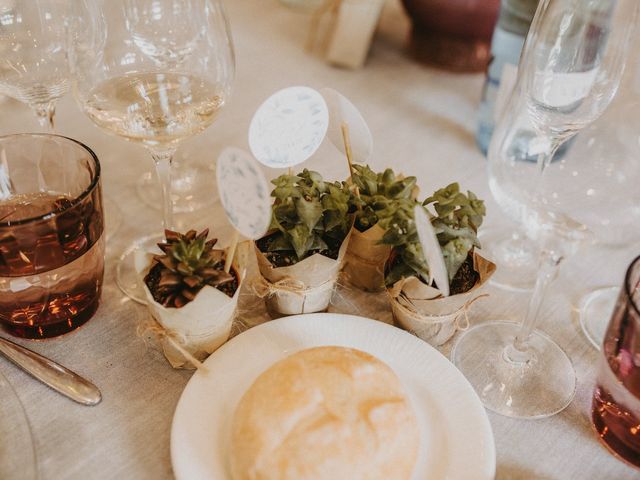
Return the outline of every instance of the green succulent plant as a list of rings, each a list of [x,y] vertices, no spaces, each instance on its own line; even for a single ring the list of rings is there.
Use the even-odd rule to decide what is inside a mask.
[[[351,218],[349,211],[350,192],[346,187],[338,182],[326,182],[319,173],[305,169],[297,175],[282,175],[271,182],[276,186],[270,195],[275,198],[272,208],[272,217],[270,229],[276,231],[270,237],[268,252],[291,252],[295,254],[294,261],[301,261],[313,253],[339,248],[351,228]]]
[[[351,195],[351,209],[355,215],[355,227],[362,233],[377,224],[386,229],[389,220],[394,214],[397,202],[410,200],[416,185],[416,177],[398,178],[392,169],[387,169],[383,172],[379,173],[374,172],[368,165],[353,165],[354,171],[352,178],[353,185],[357,186],[360,196]]]
[[[175,308],[180,308],[193,300],[201,289],[207,285],[219,288],[232,297],[235,288],[229,289],[236,278],[231,274],[224,272],[224,251],[214,249],[218,239],[206,240],[209,232],[207,229],[198,234],[195,230],[191,230],[184,234],[165,229],[166,241],[158,244],[163,254],[154,256],[154,264],[144,279],[155,300],[166,307]]]
[[[453,183],[439,190],[423,202],[422,206],[429,215],[442,251],[450,283],[452,283],[467,260],[474,247],[481,247],[476,235],[486,213],[484,203],[473,192],[461,193],[458,183]],[[385,283],[389,286],[401,279],[416,276],[429,279],[429,270],[419,240],[414,219],[414,209],[418,201],[398,207],[389,222],[389,226],[381,242],[393,247],[385,277]],[[435,215],[429,211],[429,207],[433,208]]]

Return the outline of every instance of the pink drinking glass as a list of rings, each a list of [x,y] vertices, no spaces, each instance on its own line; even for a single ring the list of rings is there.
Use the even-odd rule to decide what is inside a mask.
[[[640,256],[631,263],[626,275],[625,281],[605,336],[597,381],[592,404],[592,418],[593,424],[602,441],[613,454],[640,470]]]

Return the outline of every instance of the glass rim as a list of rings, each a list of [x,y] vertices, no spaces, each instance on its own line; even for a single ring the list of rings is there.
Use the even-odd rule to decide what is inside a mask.
[[[625,276],[625,280],[624,291],[628,300],[628,303],[633,306],[637,316],[640,318],[640,307],[633,298],[633,294],[630,290],[630,285],[632,272],[637,265],[640,264],[640,256],[637,256],[631,263],[628,268]]]
[[[15,221],[0,221],[0,229],[5,228],[28,224],[38,221],[51,219],[66,212],[75,207],[93,192],[98,184],[101,176],[101,166],[98,158],[93,150],[82,142],[66,136],[56,134],[42,133],[20,133],[0,136],[0,142],[10,138],[25,137],[43,137],[47,138],[54,137],[60,138],[74,143],[87,152],[93,160],[95,167],[89,186],[78,195],[73,198],[64,208],[50,211],[44,214]]]

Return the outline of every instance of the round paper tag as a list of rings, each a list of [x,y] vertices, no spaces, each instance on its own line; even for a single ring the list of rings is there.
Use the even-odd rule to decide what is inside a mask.
[[[320,93],[308,87],[297,86],[284,89],[277,92],[267,99],[258,109],[251,122],[249,132],[249,145],[254,156],[263,164],[272,168],[286,168],[302,163],[314,154],[325,138],[328,129],[329,119],[327,104]]]
[[[442,292],[443,296],[448,297],[450,293],[448,275],[442,251],[435,232],[427,215],[424,209],[421,205],[417,205],[414,210],[414,214],[418,236],[432,279],[434,279],[440,292]]]
[[[373,147],[373,140],[371,132],[364,118],[357,108],[343,95],[331,88],[324,88],[320,91],[326,100],[329,110],[329,127],[327,135],[330,140],[337,149],[346,155],[342,131],[342,124],[346,124],[348,127],[353,159],[354,162],[364,163],[368,161],[372,153]]]
[[[225,149],[217,160],[216,172],[219,195],[226,215],[229,221],[244,237],[255,240],[260,238],[267,232],[271,218],[271,203],[268,184],[259,166],[247,152],[237,148],[230,147]]]

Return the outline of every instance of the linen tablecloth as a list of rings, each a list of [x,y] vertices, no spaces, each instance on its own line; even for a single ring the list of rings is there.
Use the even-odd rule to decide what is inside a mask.
[[[171,369],[154,343],[136,330],[147,314],[145,308],[125,298],[114,284],[115,263],[120,251],[135,237],[161,231],[161,214],[138,200],[135,187],[138,177],[153,167],[148,154],[139,146],[109,136],[92,125],[69,96],[60,101],[57,118],[58,132],[86,143],[95,150],[102,164],[104,194],[119,206],[125,221],[109,240],[102,305],[94,318],[81,329],[61,338],[39,342],[18,341],[93,380],[103,390],[103,403],[91,408],[78,405],[53,392],[3,360],[0,365],[24,404],[36,442],[40,474],[42,479],[172,479],[169,445],[171,423],[176,403],[192,372]],[[457,75],[422,66],[408,58],[403,48],[410,27],[397,1],[388,2],[366,68],[356,71],[335,69],[302,49],[309,27],[309,17],[286,8],[274,0],[235,0],[226,2],[237,53],[237,76],[232,100],[212,127],[183,145],[178,156],[212,168],[217,154],[228,144],[247,148],[246,134],[252,113],[271,92],[289,85],[330,86],[344,93],[359,107],[373,131],[375,144],[371,164],[375,169],[390,166],[403,173],[417,176],[424,195],[455,180],[487,201],[487,226],[507,222],[487,188],[486,161],[473,144],[477,110],[483,79],[482,75]],[[548,419],[532,421],[516,420],[490,414],[497,450],[497,479],[639,479],[640,474],[614,458],[600,445],[588,419],[598,353],[580,332],[574,307],[581,295],[598,286],[621,284],[624,270],[635,254],[640,252],[640,242],[623,248],[590,247],[566,263],[543,307],[541,329],[551,335],[568,353],[574,363],[578,378],[577,397],[565,411]],[[522,315],[528,296],[490,289],[491,298],[478,303],[474,322],[497,318],[517,319]],[[390,321],[391,314],[383,299],[363,301],[361,296],[345,290],[339,291],[331,309]],[[0,134],[39,130],[34,115],[24,106],[10,99],[0,103]],[[324,146],[305,166],[319,170],[327,179],[343,179],[347,175],[346,164],[332,147]],[[179,225],[212,226],[213,233],[227,239],[230,231],[217,205],[193,215],[180,215]],[[262,305],[244,294],[241,305],[251,323],[266,318]],[[450,344],[442,350],[447,355]]]

